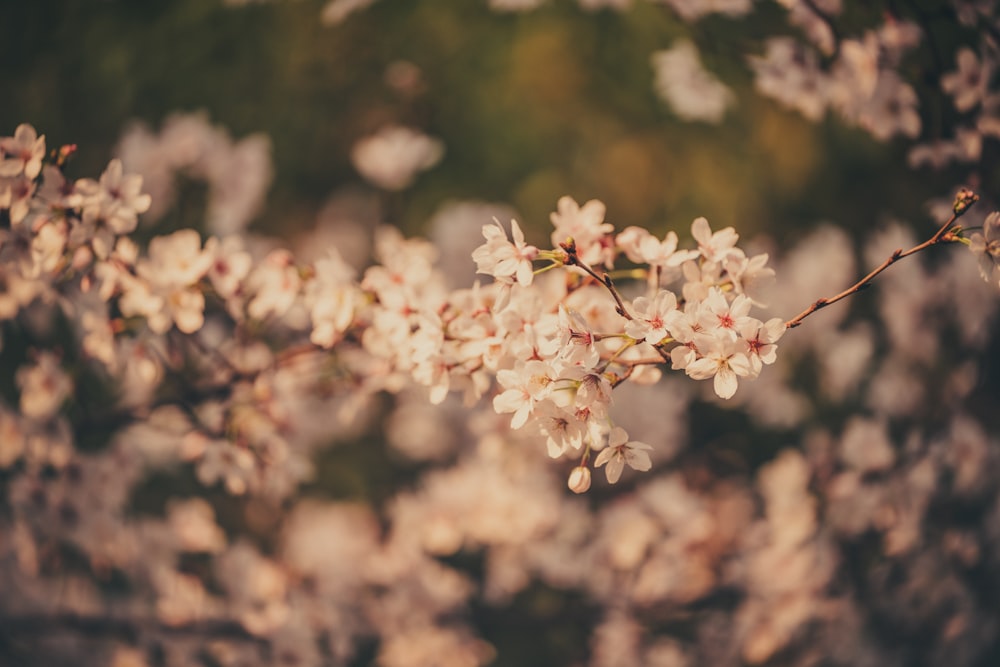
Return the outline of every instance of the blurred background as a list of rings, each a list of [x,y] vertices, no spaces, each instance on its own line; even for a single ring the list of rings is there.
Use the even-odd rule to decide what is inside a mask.
[[[887,214],[928,224],[923,206],[929,194],[947,194],[954,184],[950,176],[906,170],[904,142],[878,143],[861,130],[845,128],[835,120],[815,124],[754,93],[745,54],[761,51],[754,37],[780,26],[780,8],[763,3],[750,18],[707,17],[690,26],[662,6],[638,1],[626,11],[584,11],[573,1],[555,0],[526,13],[496,13],[484,2],[456,0],[378,2],[333,26],[320,22],[321,1],[249,3],[235,8],[208,0],[95,1],[41,0],[6,3],[0,77],[6,94],[0,121],[9,133],[20,122],[32,122],[51,144],[78,143],[83,147],[73,167],[80,174],[100,173],[129,124],[140,120],[156,131],[170,113],[199,112],[237,137],[261,132],[270,138],[275,179],[253,228],[281,236],[313,225],[324,201],[338,189],[364,183],[348,160],[353,143],[388,123],[415,127],[444,142],[443,160],[387,205],[385,216],[412,234],[420,231],[443,202],[463,198],[509,203],[520,213],[524,226],[548,232],[548,215],[560,195],[606,201],[613,224],[684,229],[695,216],[705,215],[716,228],[734,224],[744,236],[791,234],[824,219],[860,231]],[[656,95],[651,55],[681,39],[694,41],[706,66],[736,93],[733,105],[720,124],[681,121]],[[196,205],[174,211],[176,225],[198,225]]]

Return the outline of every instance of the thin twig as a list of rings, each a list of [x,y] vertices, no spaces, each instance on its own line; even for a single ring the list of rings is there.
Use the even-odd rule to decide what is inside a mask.
[[[876,276],[901,259],[925,250],[930,247],[941,243],[954,241],[956,237],[952,231],[953,224],[980,198],[970,190],[962,188],[955,201],[952,215],[931,238],[916,246],[905,251],[898,249],[880,265],[856,283],[835,296],[819,299],[796,316],[785,323],[786,329],[798,327],[804,319],[813,313],[856,293],[869,286]]]
[[[599,276],[593,269],[579,258],[574,241],[571,239],[566,242],[559,245],[567,254],[566,265],[577,266],[582,269],[592,277],[607,288],[617,303],[617,312],[622,316],[629,320],[634,319],[632,315],[628,312],[619,293],[618,292],[610,275],[606,272]]]

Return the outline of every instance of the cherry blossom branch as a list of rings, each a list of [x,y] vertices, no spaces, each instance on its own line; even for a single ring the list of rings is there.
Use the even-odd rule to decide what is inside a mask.
[[[958,239],[953,228],[954,223],[980,198],[972,190],[962,188],[957,195],[953,207],[953,214],[937,231],[934,235],[927,240],[907,250],[898,249],[880,265],[856,283],[835,296],[818,299],[806,309],[785,323],[787,329],[798,327],[805,318],[819,310],[835,303],[868,287],[876,277],[890,266],[901,259],[917,253],[944,242],[952,242]]]

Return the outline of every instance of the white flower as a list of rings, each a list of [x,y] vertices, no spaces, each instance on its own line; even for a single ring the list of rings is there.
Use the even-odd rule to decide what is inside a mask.
[[[714,378],[714,389],[719,398],[728,399],[734,395],[738,387],[738,376],[746,377],[752,374],[753,370],[751,363],[745,352],[746,342],[725,336],[711,336],[698,334],[696,340],[699,358],[687,364],[685,370],[688,376],[697,380]]]
[[[589,366],[595,366],[600,358],[595,345],[597,339],[585,318],[578,311],[568,309],[560,303],[558,316],[561,352],[561,356],[570,363],[582,363]]]
[[[561,379],[572,380],[579,383],[574,398],[574,405],[579,410],[585,410],[599,417],[605,416],[612,399],[612,387],[610,381],[596,369],[575,365],[568,367],[562,371]]]
[[[139,261],[136,268],[138,280],[126,281],[126,291],[130,293],[128,299],[122,299],[122,311],[127,314],[142,314],[147,317],[150,328],[157,333],[164,333],[174,322],[180,331],[190,334],[200,329],[204,322],[204,295],[197,284],[213,265],[213,253],[203,249],[200,236],[196,230],[185,229],[166,236],[155,237],[149,244],[148,257]]]
[[[732,227],[728,227],[713,233],[706,218],[700,217],[693,221],[691,229],[693,237],[697,243],[702,257],[709,262],[721,263],[733,256],[738,257],[740,251],[734,247],[739,237]]]
[[[784,321],[780,318],[772,318],[765,323],[749,318],[739,329],[739,333],[748,345],[748,356],[754,375],[759,374],[764,364],[772,364],[776,359],[776,341],[780,339],[786,329]]]
[[[669,330],[682,315],[677,308],[676,296],[668,290],[660,290],[654,299],[642,296],[636,298],[632,304],[635,318],[627,322],[625,329],[627,335],[637,340],[644,340],[651,345],[655,345],[659,343],[670,334]]]
[[[305,304],[310,310],[313,327],[310,339],[313,343],[329,349],[337,342],[353,321],[356,306],[361,302],[361,295],[353,281],[355,271],[340,256],[335,249],[331,249],[328,256],[315,262],[315,276],[305,285],[304,292]]]
[[[558,406],[550,401],[541,402],[532,418],[532,424],[546,439],[547,451],[549,456],[554,459],[558,458],[570,450],[579,451],[589,433],[587,420],[578,418],[575,412]]]
[[[73,195],[69,199],[71,205],[81,207],[83,229],[79,232],[89,240],[93,237],[96,253],[105,257],[114,245],[113,235],[128,234],[135,230],[139,214],[146,212],[151,206],[151,195],[141,193],[143,178],[139,175],[124,173],[121,160],[116,159],[111,161],[99,180],[82,179],[75,182]]]
[[[536,403],[546,397],[551,391],[550,386],[554,379],[550,365],[540,360],[531,360],[526,362],[520,360],[513,370],[501,370],[497,372],[497,381],[506,390],[493,399],[494,410],[499,414],[513,413],[511,428],[518,429],[524,426]]]
[[[608,482],[614,484],[619,480],[625,464],[637,471],[648,471],[652,465],[651,460],[647,452],[653,449],[650,445],[636,441],[628,441],[628,433],[622,427],[614,427],[609,435],[609,441],[607,447],[600,452],[594,463],[595,468],[607,464],[605,471]]]
[[[35,179],[41,171],[42,163],[45,153],[45,136],[37,136],[36,131],[31,125],[21,124],[16,129],[13,137],[6,137],[0,138],[0,177],[15,177],[23,174],[29,180]]]
[[[281,317],[292,307],[299,293],[301,281],[294,259],[288,250],[278,249],[269,253],[263,262],[253,269],[248,279],[249,287],[256,293],[247,308],[249,316],[257,320],[262,320],[270,316]]]
[[[711,287],[704,301],[699,306],[697,310],[697,318],[698,326],[696,330],[708,333],[718,332],[720,336],[736,337],[736,332],[750,321],[748,314],[752,306],[750,299],[744,295],[738,295],[729,303],[723,292],[717,287]]]
[[[503,282],[514,280],[522,286],[531,286],[533,279],[533,269],[532,262],[538,254],[538,249],[534,246],[526,244],[523,233],[515,219],[511,219],[512,242],[507,239],[506,233],[498,220],[492,225],[485,225],[482,230],[486,243],[475,249],[472,256],[477,265],[477,272],[493,276]]]
[[[205,252],[212,257],[212,262],[207,273],[214,289],[222,299],[227,300],[238,294],[242,286],[242,282],[246,277],[251,269],[252,261],[250,254],[243,249],[242,236],[228,236],[220,241],[217,237],[210,237],[205,244]]]
[[[615,241],[616,245],[623,250],[628,258],[634,262],[647,264],[658,267],[669,268],[677,267],[687,260],[696,259],[700,253],[696,251],[677,251],[678,238],[675,232],[669,231],[662,241],[658,240],[648,230],[630,225],[617,235]]]
[[[571,237],[575,243],[578,256],[586,263],[590,265],[610,262],[613,258],[611,243],[605,243],[606,236],[614,230],[613,225],[604,221],[606,206],[600,200],[589,200],[582,207],[570,197],[564,196],[557,201],[557,211],[550,214],[550,219],[555,228],[551,235],[552,247],[557,247]]]
[[[725,263],[725,269],[733,283],[733,287],[737,294],[745,294],[753,301],[754,305],[763,306],[760,300],[761,292],[774,281],[775,271],[771,268],[766,266],[769,257],[767,253],[748,258],[741,252],[737,255],[732,255]]]
[[[984,220],[982,232],[975,232],[970,237],[969,248],[978,259],[980,272],[984,279],[995,286],[1000,285],[1000,212],[993,212]]]
[[[154,237],[149,243],[147,259],[141,261],[137,267],[137,274],[151,283],[160,286],[186,287],[197,283],[208,271],[212,265],[213,259],[212,254],[203,250],[200,235],[194,229],[185,229],[166,236]]]

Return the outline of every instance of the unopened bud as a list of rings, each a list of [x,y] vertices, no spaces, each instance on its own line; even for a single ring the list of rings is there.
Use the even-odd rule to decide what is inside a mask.
[[[957,194],[953,204],[953,210],[955,214],[959,216],[963,214],[975,203],[979,200],[979,196],[974,192],[967,188],[961,188]]]
[[[584,466],[577,466],[570,473],[568,481],[568,488],[575,493],[579,494],[587,492],[591,485],[591,472],[589,468]]]

